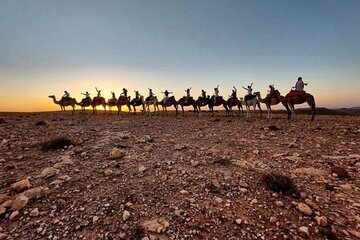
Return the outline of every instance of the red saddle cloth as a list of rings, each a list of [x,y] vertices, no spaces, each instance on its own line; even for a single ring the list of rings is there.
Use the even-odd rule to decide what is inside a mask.
[[[291,91],[285,96],[288,97],[305,97],[306,93],[305,91]]]

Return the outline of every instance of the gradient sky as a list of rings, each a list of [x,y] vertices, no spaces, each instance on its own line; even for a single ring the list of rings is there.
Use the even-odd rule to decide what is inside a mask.
[[[183,97],[185,88],[192,87],[192,94],[197,97],[203,87],[211,95],[216,84],[220,84],[220,94],[227,97],[233,85],[237,86],[240,97],[246,93],[241,87],[254,82],[253,89],[265,95],[269,84],[274,84],[284,95],[294,85],[299,75],[308,83],[306,90],[314,95],[318,106],[333,107],[343,107],[360,106],[360,1],[356,0],[273,0],[233,0],[121,0],[117,1],[67,0],[55,1],[33,0],[0,0],[0,96],[0,111],[42,111],[59,109],[47,96],[53,94],[60,98],[65,89],[80,101],[82,92],[88,91],[95,95],[95,86],[102,90],[103,95],[108,99],[112,90],[118,95],[123,87],[128,88],[132,96],[135,88],[145,95],[150,86],[159,97],[164,89],[174,92],[176,97]]]

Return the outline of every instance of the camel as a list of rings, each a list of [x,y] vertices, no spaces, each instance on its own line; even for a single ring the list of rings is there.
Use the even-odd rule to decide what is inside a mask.
[[[218,96],[220,97],[216,97],[216,101],[214,102],[213,98],[209,99],[208,100],[208,105],[210,113],[211,118],[213,115],[214,117],[214,106],[218,106],[223,105],[223,107],[224,107],[226,111],[226,115],[229,115],[229,111],[227,103],[223,98],[222,96]]]
[[[207,98],[205,98],[201,96],[200,95],[196,101],[196,105],[198,109],[197,111],[199,116],[200,116],[201,112],[201,107],[208,105],[209,99],[210,101],[210,97],[208,94]]]
[[[106,114],[106,106],[107,104],[105,98],[101,97],[94,97],[92,101],[91,105],[93,109],[93,113],[92,113],[93,115],[97,113],[96,106],[102,105],[104,109],[104,110]]]
[[[273,117],[271,115],[271,105],[276,105],[280,103],[281,102],[280,98],[281,99],[285,98],[279,94],[281,93],[277,90],[275,90],[274,94],[271,98],[267,97],[263,99],[261,96],[260,92],[254,92],[254,95],[256,95],[260,103],[265,103],[266,105],[268,114],[267,117],[269,118]]]
[[[232,108],[233,106],[237,106],[238,107],[239,115],[243,109],[241,101],[238,99],[229,98],[227,101],[227,105],[229,110],[229,115],[231,115],[232,117],[233,113]]]
[[[85,113],[85,108],[91,106],[92,101],[90,97],[86,98],[83,98],[80,103],[75,103],[80,106],[81,106],[82,112],[84,115]]]
[[[111,115],[112,113],[112,108],[116,106],[117,106],[117,99],[115,98],[110,98],[109,100],[108,98],[107,105],[109,107],[109,111]]]
[[[130,101],[130,95],[129,97],[121,96],[120,96],[117,101],[118,112],[118,116],[120,114],[122,106],[125,105],[127,106],[129,111],[131,112]]]
[[[159,104],[158,100],[156,96],[151,96],[153,97],[147,97],[145,101],[145,103],[147,110],[147,115],[150,115],[150,105],[154,105],[154,113],[156,113],[156,108],[158,113],[159,111],[159,109],[158,104]]]
[[[279,101],[282,102],[286,109],[288,113],[288,119],[290,119],[294,118],[295,114],[295,109],[294,105],[301,104],[307,102],[310,107],[312,111],[311,121],[313,121],[315,116],[316,110],[316,106],[314,97],[310,94],[305,92],[299,92],[291,91],[284,97],[278,96]]]
[[[62,111],[65,111],[65,107],[67,106],[71,106],[73,110],[72,112],[72,116],[74,114],[75,110],[75,106],[77,103],[75,98],[68,98],[62,99],[58,101],[57,101],[55,96],[54,95],[50,95],[49,98],[52,98],[54,103],[59,105],[60,106]]]
[[[194,113],[195,115],[198,110],[197,106],[197,102],[198,101],[194,100],[191,96],[188,100],[187,97],[183,97],[179,99],[178,103],[181,107],[183,115],[184,115],[184,106],[193,106],[194,110]]]
[[[136,114],[136,106],[140,106],[141,104],[142,108],[142,112],[145,112],[145,104],[144,97],[142,96],[138,97],[140,98],[135,98],[130,101],[130,105],[133,106],[134,114]]]
[[[165,111],[166,115],[168,114],[167,109],[167,107],[174,106],[174,107],[176,111],[175,117],[176,116],[178,115],[178,104],[174,96],[170,96],[172,97],[169,97],[165,103],[162,101],[158,103],[158,104],[162,106],[163,114]]]
[[[253,113],[255,113],[256,107],[257,105],[260,111],[260,118],[262,115],[262,111],[260,105],[260,103],[257,98],[256,95],[252,95],[255,96],[251,98],[243,101],[243,98],[240,98],[241,103],[246,106],[246,109],[247,113],[246,118],[249,118],[250,116],[250,107],[253,106]]]

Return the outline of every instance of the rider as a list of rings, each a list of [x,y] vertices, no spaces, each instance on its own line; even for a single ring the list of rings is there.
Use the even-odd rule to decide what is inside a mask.
[[[206,97],[206,91],[202,89],[201,92],[202,92],[201,96],[204,100]]]
[[[185,91],[186,93],[186,97],[185,101],[187,104],[188,100],[190,100],[191,96],[190,97],[190,92],[191,88],[187,88]]]
[[[173,93],[172,92],[168,92],[166,89],[165,92],[161,92],[164,93],[165,96],[164,97],[162,101],[163,101],[163,104],[167,103],[166,102],[169,98],[169,94]]]
[[[98,90],[96,86],[95,88],[97,92],[97,97],[101,97],[101,90]]]
[[[62,97],[62,99],[70,98],[70,95],[65,89],[64,94]]]
[[[233,102],[233,101],[237,100],[237,90],[235,86],[233,86],[233,88],[232,93],[230,97],[231,97],[231,101]]]
[[[87,90],[85,93],[80,93],[85,96],[85,99],[90,98],[90,94]]]
[[[275,91],[274,84],[270,85],[269,86],[269,90],[268,91],[267,98],[270,99],[273,97],[275,97]]]
[[[149,95],[146,99],[146,101],[147,101],[151,100],[154,96],[154,94],[152,90],[152,89],[149,88]]]
[[[218,84],[216,88],[214,88],[214,95],[213,96],[214,102],[216,102],[216,98],[219,97],[219,86]]]
[[[122,96],[126,98],[127,98],[127,94],[128,90],[125,88],[123,88],[123,92],[119,95]]]
[[[302,77],[298,77],[298,79],[294,87],[292,88],[295,89],[296,92],[304,92],[304,86],[308,85],[306,84],[308,83],[304,83],[302,79]]]
[[[247,90],[247,95],[245,97],[245,101],[251,98],[253,89],[252,88],[253,83],[250,83],[252,84],[246,87],[248,88],[246,88],[243,86],[242,85],[243,89]]]
[[[142,97],[141,96],[138,91],[134,90],[135,94],[135,99],[138,100]]]

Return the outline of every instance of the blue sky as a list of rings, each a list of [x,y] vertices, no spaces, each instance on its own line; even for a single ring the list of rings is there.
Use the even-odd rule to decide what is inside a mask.
[[[239,88],[254,81],[254,89],[266,94],[267,86],[272,83],[284,94],[294,85],[298,76],[302,76],[308,84],[307,90],[315,96],[319,105],[330,107],[360,106],[360,94],[353,89],[360,89],[360,1],[336,1],[330,0],[308,1],[267,1],[263,0],[241,1],[184,0],[174,1],[90,1],[0,1],[0,80],[3,86],[0,92],[3,96],[19,95],[36,100],[24,110],[37,110],[48,109],[42,102],[50,104],[47,95],[52,94],[60,96],[65,89],[78,99],[82,91],[93,91],[96,85],[109,95],[113,89],[119,94],[121,88],[138,89],[145,95],[149,86],[159,95],[165,88],[174,91],[177,97],[181,97],[187,87],[193,87],[193,95],[198,96],[203,87],[210,94],[216,85],[220,84],[220,92],[225,96],[230,95],[233,84],[238,87],[240,96],[246,93]],[[17,109],[17,106],[0,105],[0,111]]]

